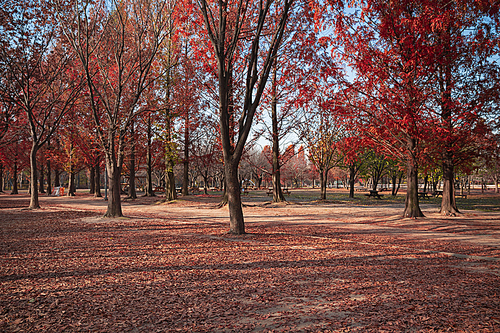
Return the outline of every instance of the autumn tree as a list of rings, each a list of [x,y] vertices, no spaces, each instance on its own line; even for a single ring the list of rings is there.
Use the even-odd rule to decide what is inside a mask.
[[[81,81],[73,70],[71,65],[72,57],[60,37],[59,30],[54,25],[54,13],[51,6],[44,0],[30,1],[7,2],[7,10],[10,20],[2,20],[3,25],[0,31],[4,40],[12,41],[0,50],[0,63],[7,68],[5,80],[11,84],[1,86],[2,99],[14,103],[25,113],[32,143],[30,154],[30,190],[31,198],[29,208],[34,209],[39,208],[37,184],[37,155],[40,148],[46,144],[57,129],[65,113],[70,110],[77,98],[81,89]]]
[[[88,101],[95,124],[100,144],[105,156],[110,190],[106,217],[122,216],[120,192],[120,179],[124,161],[126,138],[130,130],[130,126],[140,109],[137,106],[145,89],[157,79],[158,73],[153,76],[151,70],[162,44],[169,36],[175,3],[171,1],[159,2],[139,1],[111,1],[99,0],[94,2],[53,0],[58,12],[58,17],[68,41],[71,45],[80,63],[80,67],[86,82],[88,93]]]
[[[354,80],[348,86],[345,97],[353,119],[357,121],[356,126],[360,131],[380,148],[383,153],[406,161],[407,175],[407,194],[403,216],[412,218],[424,216],[419,206],[418,191],[418,177],[419,161],[422,157],[422,141],[428,137],[429,117],[426,102],[429,98],[429,88],[430,76],[435,64],[433,56],[428,52],[429,36],[432,29],[425,3],[402,0],[390,2],[375,0],[360,2],[361,10],[347,13],[337,23],[337,28],[344,51],[345,59],[354,72]]]
[[[491,117],[492,109],[498,102],[497,74],[498,70],[495,59],[498,49],[493,46],[499,43],[493,20],[498,14],[498,4],[465,0],[443,1],[431,1],[427,6],[432,15],[431,20],[433,22],[429,48],[434,56],[436,66],[432,74],[434,79],[432,104],[438,106],[433,108],[434,126],[434,139],[431,144],[434,151],[434,158],[441,163],[443,175],[443,194],[440,212],[444,215],[454,215],[459,212],[455,200],[455,173],[460,168],[464,168],[475,158],[478,145],[486,134],[487,129],[484,125],[484,119]]]
[[[244,147],[249,135],[255,113],[259,104],[281,42],[293,0],[286,0],[279,3],[272,1],[262,1],[258,3],[250,1],[223,1],[211,2],[204,0],[196,1],[205,29],[204,33],[210,41],[212,49],[211,53],[216,60],[217,64],[220,128],[220,132],[223,149],[226,182],[227,186],[230,220],[230,234],[245,234],[243,213],[241,203],[238,167]],[[231,92],[232,76],[236,58],[239,53],[244,55],[245,88],[241,103],[241,111],[239,115],[236,140],[233,146],[230,128],[231,107],[232,97]],[[264,43],[263,35],[268,36],[267,43]]]

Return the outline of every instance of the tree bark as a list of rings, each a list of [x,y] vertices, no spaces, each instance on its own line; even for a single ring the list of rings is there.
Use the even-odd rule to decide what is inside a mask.
[[[101,174],[100,163],[100,159],[101,158],[97,157],[97,162],[95,165],[95,184],[94,188],[95,188],[94,196],[97,197],[102,197],[101,190]]]
[[[56,187],[60,187],[60,177],[61,171],[58,169],[55,170],[54,182],[54,186]]]
[[[320,182],[320,200],[326,200],[326,193],[327,175],[328,171],[323,170],[319,170]]]
[[[69,180],[68,187],[67,196],[73,196],[77,195],[75,193],[76,186],[75,181],[75,172],[74,167],[75,166],[71,165],[69,175]]]
[[[189,146],[190,142],[189,137],[189,114],[186,110],[185,114],[185,118],[184,139],[184,151],[183,170],[182,193],[182,194],[186,196],[190,193],[188,193],[189,171]]]
[[[2,163],[0,161],[0,193],[3,193],[4,187],[4,167]]]
[[[277,60],[275,59],[273,64],[272,85],[271,113],[272,123],[272,174],[273,196],[273,202],[281,202],[286,201],[282,191],[281,185],[280,164],[279,131],[278,127],[277,106],[277,84],[276,80],[277,72]]]
[[[146,164],[147,162],[146,171],[146,184],[145,195],[143,196],[150,197],[155,196],[155,194],[153,190],[152,169],[152,132],[151,115],[152,114],[148,113],[147,132],[147,159]]]
[[[47,163],[47,194],[45,195],[50,196],[52,193],[52,173],[50,160],[48,160]]]
[[[454,170],[453,159],[451,154],[445,153],[445,157],[443,163],[443,192],[440,213],[441,215],[450,216],[455,216],[459,211],[456,205],[455,193],[454,174]]]
[[[16,195],[19,193],[18,190],[17,178],[18,176],[18,167],[17,160],[15,160],[14,163],[12,179],[13,185],[12,190],[10,194],[12,195]]]
[[[89,169],[89,194],[95,194],[95,177],[96,171],[94,166],[90,166]]]
[[[39,193],[43,193],[42,194],[46,193],[44,189],[44,166],[42,162],[40,165],[40,171],[39,169],[40,174],[39,181]]]
[[[413,154],[408,158],[407,165],[407,191],[405,203],[405,209],[402,217],[410,218],[425,217],[421,210],[419,206],[418,189],[418,164],[416,159]],[[413,150],[415,146],[415,141],[413,138],[409,144],[411,150]]]
[[[135,180],[135,132],[134,121],[132,120],[130,129],[131,127],[130,133],[131,131],[131,149],[129,165],[129,179],[128,198],[133,199],[137,199]]]
[[[225,158],[225,164],[226,186],[227,196],[229,208],[230,222],[230,228],[229,233],[238,235],[245,234],[245,230],[244,221],[241,202],[241,193],[240,184],[238,176],[238,163]]]
[[[355,165],[351,165],[350,167],[349,165],[349,198],[354,198],[354,188],[355,184],[356,174],[357,173]]]
[[[36,209],[40,208],[37,187],[37,163],[36,158],[39,147],[34,141],[30,153],[30,165],[31,169],[30,182],[30,202],[29,209]]]

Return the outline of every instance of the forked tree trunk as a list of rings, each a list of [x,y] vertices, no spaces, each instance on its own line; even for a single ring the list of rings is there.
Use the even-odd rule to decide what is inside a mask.
[[[405,209],[402,217],[408,218],[425,217],[421,210],[419,206],[418,189],[418,164],[416,159],[413,155],[408,158],[407,165],[407,191],[405,203]],[[414,140],[412,140],[411,147],[414,147]]]
[[[446,154],[443,163],[443,192],[441,205],[440,214],[448,216],[455,216],[459,211],[456,205],[455,192],[454,185],[454,168],[452,158],[452,156],[448,156],[451,154]]]

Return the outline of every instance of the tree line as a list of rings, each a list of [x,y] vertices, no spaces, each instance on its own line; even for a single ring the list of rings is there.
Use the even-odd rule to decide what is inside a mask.
[[[480,165],[498,171],[499,158],[498,65],[498,3],[489,0],[397,1],[368,0],[351,2],[286,0],[282,1],[136,0],[28,0],[8,3],[0,9],[0,113],[0,170],[7,169],[15,176],[22,169],[30,170],[30,209],[39,208],[37,184],[65,170],[69,176],[69,193],[74,193],[74,175],[85,166],[89,171],[93,191],[100,196],[100,176],[104,168],[109,182],[108,217],[121,216],[121,177],[128,174],[129,196],[135,198],[135,170],[146,169],[146,195],[154,195],[154,173],[161,169],[166,200],[176,199],[175,167],[183,165],[182,194],[188,194],[189,175],[195,171],[207,180],[209,166],[218,165],[229,209],[231,234],[245,233],[241,199],[241,165],[258,136],[267,140],[274,201],[284,200],[281,185],[281,168],[294,155],[284,147],[291,142],[303,144],[308,161],[314,165],[320,179],[322,198],[326,198],[326,182],[331,169],[342,164],[349,171],[350,195],[355,195],[353,183],[363,164],[377,165],[379,156],[392,165],[396,179],[404,171],[407,184],[404,217],[422,217],[417,190],[419,173],[429,175],[439,169],[444,183],[441,214],[452,215],[459,212],[455,199],[455,180],[458,172],[469,173]]]

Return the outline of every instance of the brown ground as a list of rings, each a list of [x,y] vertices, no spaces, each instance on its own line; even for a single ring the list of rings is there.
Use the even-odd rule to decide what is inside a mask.
[[[158,198],[143,198],[123,203],[124,219],[102,219],[106,204],[103,200],[80,194],[76,198],[41,197],[42,210],[27,211],[28,196],[0,195],[0,332],[48,332],[160,332],[169,331],[222,332],[277,332],[281,331],[324,332],[406,331],[413,332],[461,331],[468,332],[500,332],[500,214],[493,199],[493,212],[467,211],[456,217],[441,217],[434,200],[421,203],[426,218],[414,220],[400,218],[403,208],[399,201],[367,199],[321,202],[313,201],[310,191],[293,191],[288,204],[269,204],[264,192],[254,192],[244,198],[247,235],[233,236],[226,234],[228,227],[228,208],[216,209],[218,196],[191,196],[169,204],[158,204]]]

